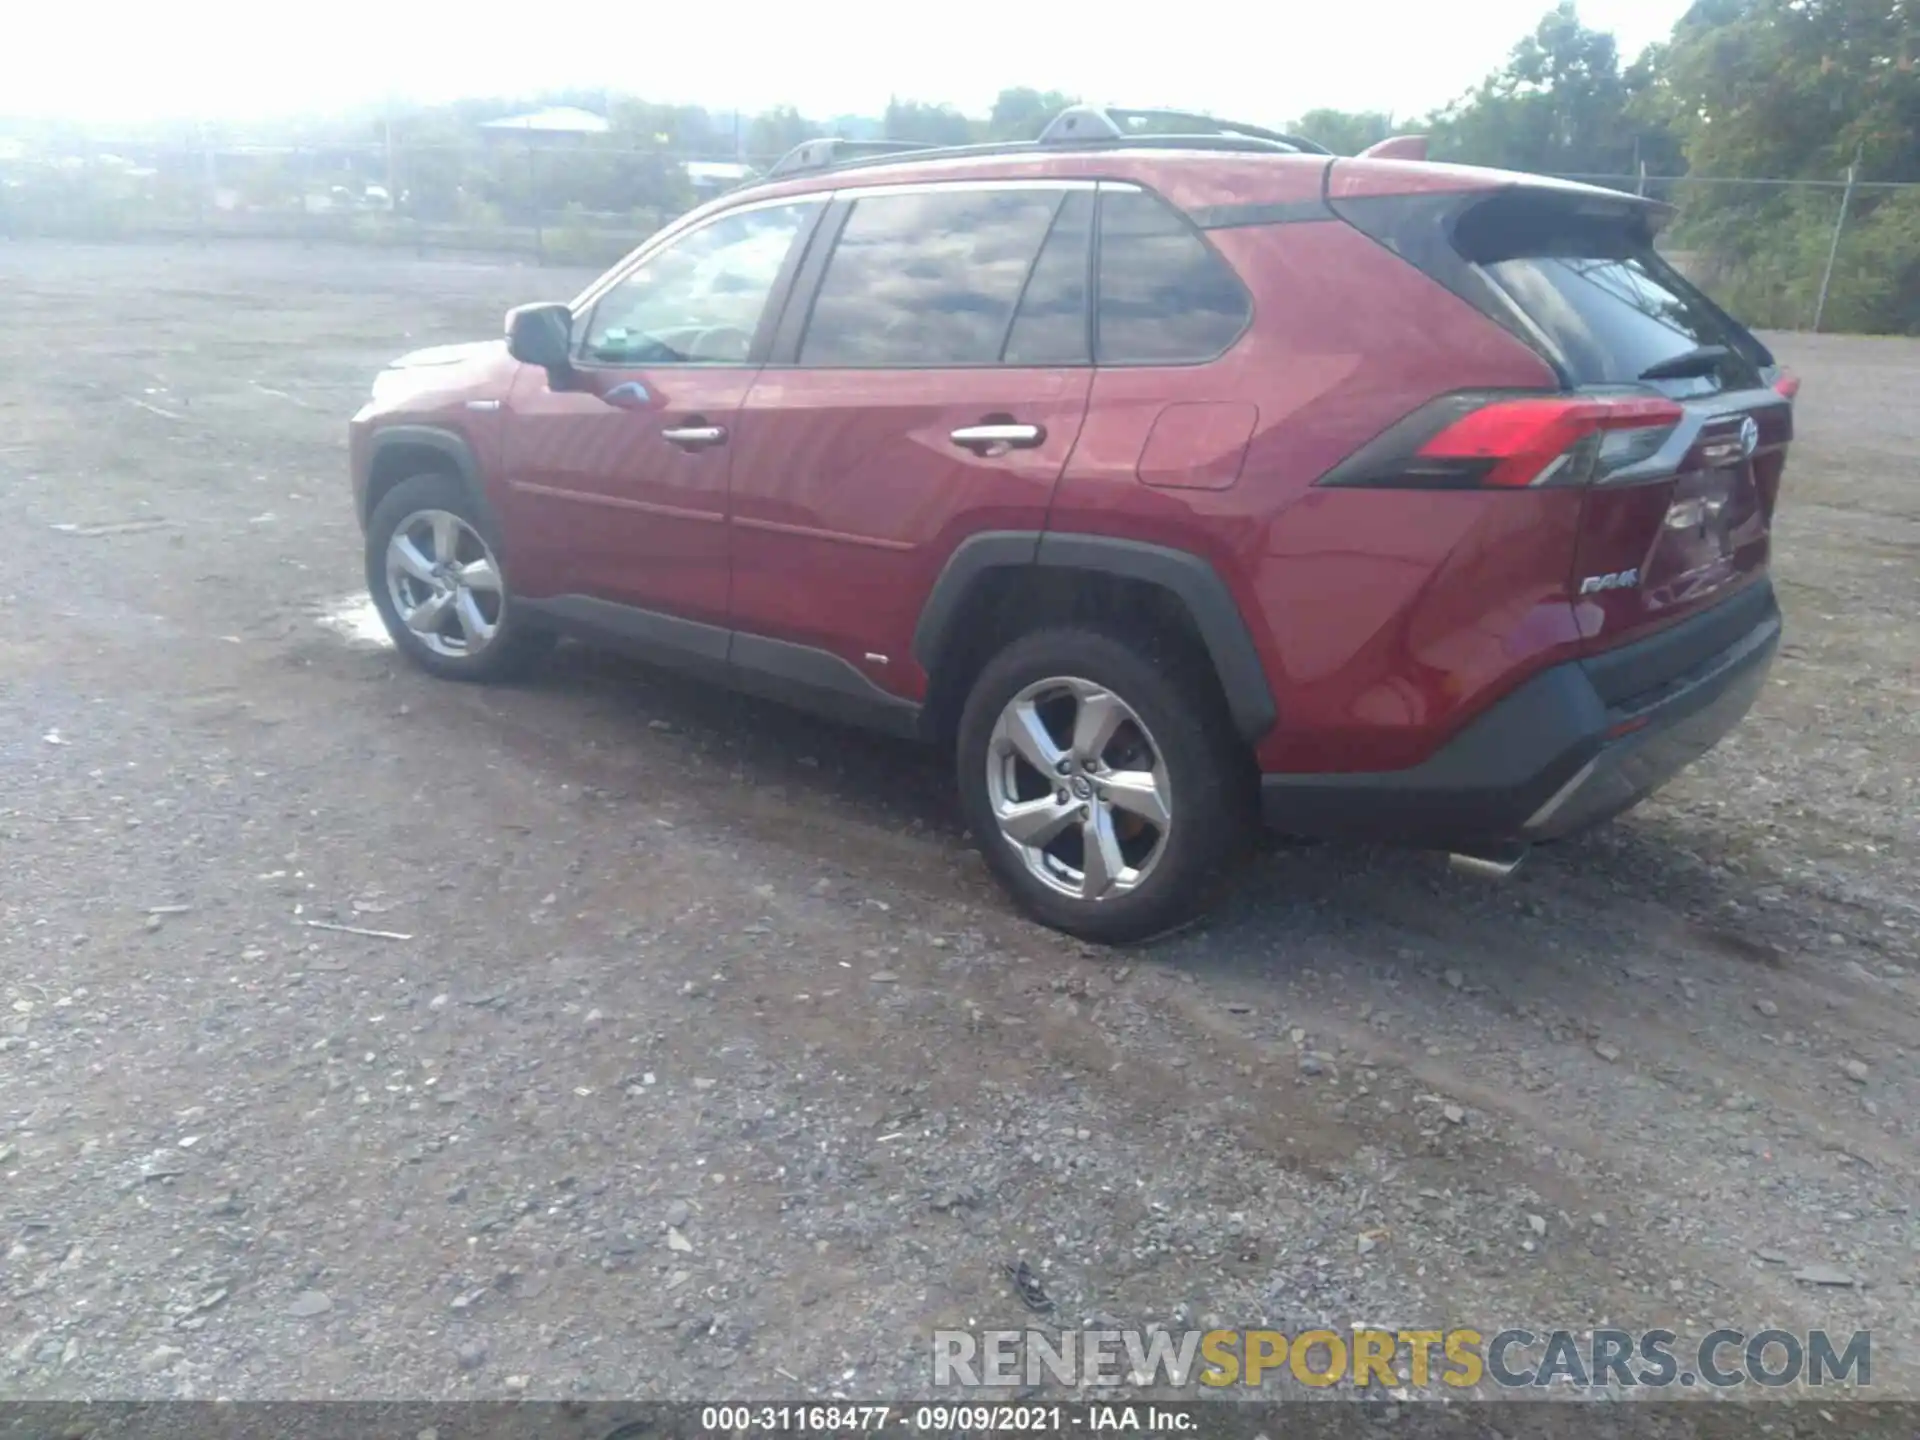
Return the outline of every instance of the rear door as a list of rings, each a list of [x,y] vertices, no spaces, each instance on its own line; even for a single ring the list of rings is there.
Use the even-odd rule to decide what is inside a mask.
[[[1769,383],[1774,361],[1761,343],[1680,276],[1653,248],[1644,210],[1582,205],[1556,193],[1519,190],[1467,212],[1455,227],[1455,243],[1545,349],[1574,388],[1585,392],[1655,394],[1679,403],[1682,418],[1672,427],[1630,430],[1605,438],[1584,502],[1571,587],[1582,633],[1593,650],[1615,645],[1724,600],[1765,573],[1770,555],[1770,526],[1792,428],[1792,406]]]
[[[732,484],[732,618],[736,631],[826,651],[887,692],[917,700],[926,681],[908,652],[915,621],[940,570],[962,539],[983,531],[1038,531],[1083,421],[1090,381],[1087,293],[1093,184],[1015,181],[904,185],[842,192],[810,250],[769,359],[739,409]]]

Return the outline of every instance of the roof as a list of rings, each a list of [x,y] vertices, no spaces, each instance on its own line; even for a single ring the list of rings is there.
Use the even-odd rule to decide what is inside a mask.
[[[579,108],[562,106],[549,108],[483,123],[480,128],[490,130],[504,130],[568,134],[603,134],[609,132],[609,123],[604,117]]]

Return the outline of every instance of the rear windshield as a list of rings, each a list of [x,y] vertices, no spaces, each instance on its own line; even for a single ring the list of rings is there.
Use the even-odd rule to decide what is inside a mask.
[[[1652,248],[1650,233],[1631,216],[1597,217],[1536,205],[1523,210],[1511,201],[1493,215],[1477,212],[1464,220],[1455,240],[1557,349],[1575,385],[1648,384],[1677,397],[1760,386],[1760,368],[1772,360],[1757,340],[1675,272]],[[1661,376],[1662,367],[1681,372]]]

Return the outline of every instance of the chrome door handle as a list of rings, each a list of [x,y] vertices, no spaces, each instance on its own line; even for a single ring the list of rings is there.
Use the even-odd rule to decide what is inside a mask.
[[[660,436],[668,442],[689,451],[696,451],[724,443],[728,433],[722,426],[693,425],[681,427],[663,429]]]
[[[998,455],[1014,448],[1032,448],[1044,443],[1046,433],[1043,426],[1013,423],[983,423],[952,430],[950,440],[957,445],[983,455]]]

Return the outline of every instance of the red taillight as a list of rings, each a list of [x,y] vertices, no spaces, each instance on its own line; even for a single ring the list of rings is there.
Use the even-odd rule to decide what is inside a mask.
[[[1590,478],[1599,447],[1590,442],[1611,432],[1671,429],[1685,414],[1678,402],[1657,397],[1581,398],[1543,397],[1498,401],[1470,412],[1425,442],[1417,452],[1420,460],[1485,464],[1476,482],[1484,487],[1521,488],[1550,483],[1582,483]]]
[[[1792,373],[1782,371],[1773,383],[1772,388],[1783,397],[1790,400],[1794,399],[1799,392],[1801,385],[1800,378]]]

